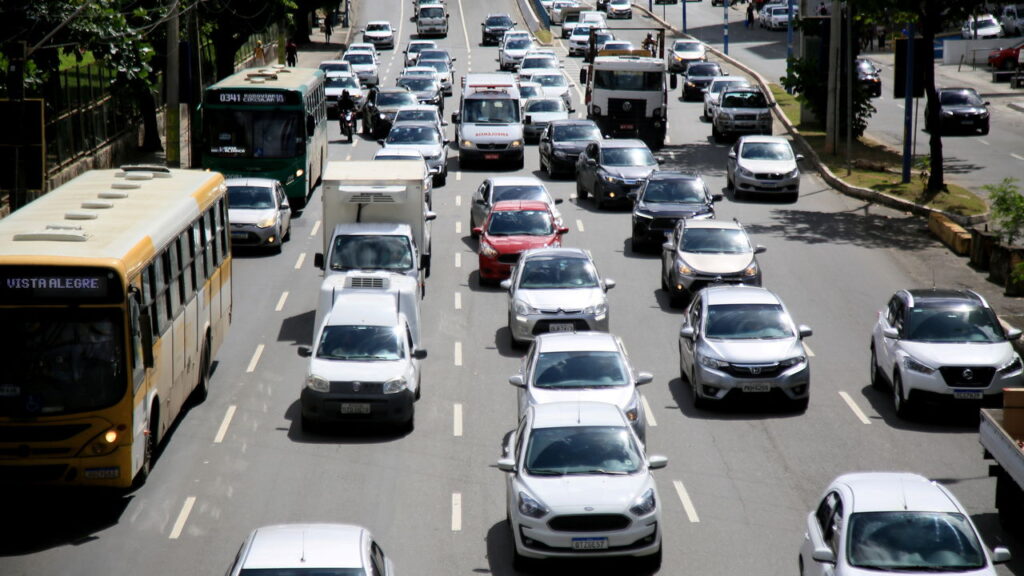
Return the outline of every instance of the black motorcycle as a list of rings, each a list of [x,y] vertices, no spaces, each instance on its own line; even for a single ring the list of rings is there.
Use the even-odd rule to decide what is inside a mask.
[[[349,143],[353,142],[354,133],[356,128],[355,124],[356,122],[355,116],[353,110],[346,110],[341,113],[340,122],[340,126],[342,135],[346,136]]]

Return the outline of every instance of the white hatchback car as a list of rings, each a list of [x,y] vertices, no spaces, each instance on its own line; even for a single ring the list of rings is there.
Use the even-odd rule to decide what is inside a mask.
[[[253,530],[243,543],[231,567],[227,572],[228,576],[239,576],[243,574],[293,574],[302,573],[329,574],[374,574],[380,576],[392,576],[394,572],[393,564],[367,529],[352,524],[285,524],[265,526]]]
[[[667,466],[667,458],[647,455],[621,410],[614,405],[598,402],[555,402],[530,407],[516,430],[508,435],[503,455],[496,466],[506,473],[506,500],[507,518],[514,538],[514,561],[516,570],[527,569],[531,559],[635,556],[648,565],[643,568],[655,570],[660,567],[662,555],[661,513],[660,502],[652,471]]]
[[[947,488],[916,474],[884,472],[845,473],[832,481],[815,509],[808,514],[799,555],[799,572],[804,575],[846,576],[876,574],[898,574],[902,576],[945,574],[969,574],[973,576],[996,576],[993,564],[1009,561],[1010,551],[998,546],[988,553],[967,511]]]

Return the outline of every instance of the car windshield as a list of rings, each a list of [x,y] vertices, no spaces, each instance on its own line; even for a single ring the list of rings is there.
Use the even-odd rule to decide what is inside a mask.
[[[692,41],[677,41],[673,46],[672,50],[678,52],[683,52],[696,51],[700,50],[701,45],[700,42]]]
[[[396,124],[402,121],[423,121],[438,122],[438,117],[436,111],[432,110],[399,110],[395,118],[395,122]]]
[[[971,304],[958,304],[918,302],[911,310],[909,320],[903,328],[904,339],[913,341],[934,342],[969,342],[986,343],[1001,342],[1005,340],[1005,335],[994,312],[990,309]]]
[[[520,119],[520,108],[517,100],[513,99],[471,98],[463,101],[463,114],[462,121],[468,123],[491,124],[503,124],[518,123]]]
[[[545,236],[553,233],[553,224],[549,212],[538,210],[517,210],[515,211],[491,211],[486,230],[488,236]]]
[[[270,110],[214,109],[210,108],[204,113],[204,128],[208,144],[206,150],[210,156],[238,158],[292,158],[305,153],[306,138],[304,117],[302,111],[281,110],[275,109]]]
[[[596,126],[586,125],[556,125],[554,128],[553,139],[557,141],[598,141],[602,139],[600,131]]]
[[[414,43],[410,44],[407,50],[408,54],[416,54],[424,50],[430,49],[434,48],[436,44],[432,42],[428,43]]]
[[[703,183],[694,179],[674,180],[652,180],[648,182],[643,194],[642,201],[649,203],[704,203],[706,199]]]
[[[601,164],[605,166],[653,166],[658,164],[649,149],[645,147],[641,148],[636,148],[606,148],[601,150]]]
[[[421,60],[417,65],[433,68],[437,72],[445,74],[449,74],[449,67],[445,61],[441,60]]]
[[[323,62],[319,65],[319,69],[326,73],[336,71],[346,72],[350,71],[350,64],[347,62]]]
[[[436,90],[435,82],[433,78],[424,76],[409,76],[398,79],[398,85],[414,91],[427,91]]]
[[[390,23],[368,23],[366,27],[366,31],[370,32],[377,31],[390,31]]]
[[[530,57],[524,59],[521,65],[521,69],[558,69],[558,62],[554,58],[544,57]]]
[[[735,88],[743,86],[750,86],[749,82],[744,79],[731,79],[729,80],[715,80],[709,85],[708,92],[712,94],[719,94],[725,90],[731,88]]]
[[[511,18],[507,16],[490,16],[485,20],[485,25],[489,27],[511,27],[513,24]]]
[[[969,91],[944,91],[940,93],[940,104],[946,106],[982,106],[983,103],[977,94]]]
[[[360,86],[357,79],[352,76],[328,76],[325,81],[325,88],[342,89],[353,89],[358,90]]]
[[[967,22],[969,22],[969,28],[974,29],[982,29],[986,28],[1000,26],[993,17],[981,17],[975,21],[971,20]]]
[[[705,336],[710,339],[735,340],[770,340],[790,338],[794,336],[791,326],[781,305],[777,304],[721,304],[709,306],[705,328]]]
[[[605,474],[622,475],[636,473],[642,469],[644,458],[626,426],[571,426],[569,427],[537,428],[532,430],[526,447],[525,466],[527,474],[548,476]]]
[[[564,102],[560,99],[547,99],[529,102],[526,107],[526,112],[560,112],[565,111]]]
[[[615,91],[661,91],[664,85],[663,72],[651,72],[620,70],[598,70],[594,72],[593,88]]]
[[[432,6],[428,7],[420,8],[419,15],[420,18],[428,18],[432,19],[437,18],[444,18],[445,14],[443,8],[438,6]]]
[[[958,513],[938,512],[894,511],[853,513],[848,520],[847,554],[850,565],[863,569],[890,572],[959,572],[984,568],[987,562],[980,541],[966,517]]]
[[[533,387],[544,389],[566,389],[599,388],[624,386],[630,383],[628,370],[622,358],[616,351],[571,351],[569,352],[549,352],[539,354],[534,371]]]
[[[414,94],[407,92],[383,92],[378,94],[376,104],[379,107],[399,107],[405,105],[418,105],[419,103]]]
[[[682,240],[682,251],[692,253],[717,254],[739,254],[752,252],[746,233],[739,229],[725,228],[701,228],[691,227],[685,229]]]
[[[438,60],[442,60],[447,62],[449,58],[448,52],[446,50],[434,49],[426,49],[420,52],[421,59],[426,60],[434,59]]]
[[[335,271],[356,270],[380,270],[407,271],[413,268],[412,250],[408,237],[400,235],[339,235],[335,237],[331,258],[330,269]]]
[[[857,60],[857,67],[858,71],[862,74],[869,75],[875,74],[878,72],[874,65],[870,61],[864,60]]]
[[[317,350],[317,358],[335,360],[358,361],[384,361],[404,359],[404,352],[399,334],[393,326],[339,325],[328,325],[323,328]]]
[[[372,64],[375,62],[372,54],[365,52],[350,52],[345,54],[344,59],[353,64]]]
[[[274,196],[271,188],[260,186],[228,186],[228,201],[230,209],[268,209],[275,208]]]
[[[793,153],[791,148],[788,144],[768,142],[749,142],[742,145],[740,156],[745,159],[754,160],[761,160],[780,161],[793,159]]]
[[[548,202],[549,198],[548,193],[543,185],[503,185],[499,186],[495,186],[491,194],[491,203],[508,200],[534,200]]]
[[[702,63],[694,63],[687,66],[686,74],[688,77],[699,76],[720,76],[722,75],[720,67],[716,64]]]
[[[532,41],[528,39],[524,38],[513,38],[506,43],[505,50],[522,50],[526,49],[532,45]]]
[[[386,142],[388,144],[415,144],[419,145],[436,144],[440,144],[440,138],[436,130],[433,126],[429,127],[423,126],[402,126],[396,124],[389,132]]]
[[[759,91],[743,91],[741,92],[725,92],[722,96],[722,108],[766,108],[768,104],[764,94]]]
[[[565,77],[560,74],[539,74],[532,76],[532,81],[536,82],[542,86],[549,87],[564,87],[568,85]]]
[[[519,282],[519,289],[562,289],[595,288],[599,286],[598,276],[593,266],[588,260],[581,258],[564,258],[560,259],[531,259],[525,263]]]
[[[529,99],[530,98],[542,96],[541,90],[539,86],[531,85],[520,85],[519,90],[521,98]]]
[[[605,43],[603,47],[604,50],[632,50],[633,46],[631,42],[623,41],[610,41]]]

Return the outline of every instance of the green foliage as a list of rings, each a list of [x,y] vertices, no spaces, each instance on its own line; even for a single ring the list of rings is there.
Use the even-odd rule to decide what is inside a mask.
[[[1024,233],[1024,197],[1020,193],[1015,179],[1007,178],[998,184],[986,185],[981,187],[988,192],[993,220],[999,229],[1007,244],[1011,244]]]
[[[791,76],[779,78],[781,83],[791,94],[796,94],[801,103],[807,106],[820,122],[826,117],[828,94],[828,76],[819,72],[822,68],[818,59],[810,56],[805,58],[794,58],[789,60]],[[868,121],[876,110],[871,103],[870,94],[859,82],[855,82],[853,92],[853,120],[852,124],[853,136],[859,138],[867,128]],[[846,122],[840,122],[840,133],[846,135]],[[846,110],[840,110],[840,118],[846,118]]]

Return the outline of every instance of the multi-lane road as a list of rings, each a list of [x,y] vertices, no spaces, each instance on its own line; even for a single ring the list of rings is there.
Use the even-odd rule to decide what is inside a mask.
[[[475,246],[468,229],[469,197],[489,171],[461,171],[453,149],[448,184],[434,191],[433,269],[421,310],[428,350],[415,430],[407,436],[374,429],[311,436],[300,428],[298,402],[306,361],[296,354],[297,345],[309,343],[320,273],[311,264],[321,243],[319,195],[293,224],[292,238],[279,256],[239,252],[234,268],[234,322],[217,360],[209,398],[181,418],[145,486],[124,499],[45,493],[5,494],[0,523],[0,575],[223,574],[245,535],[257,525],[297,521],[353,522],[372,529],[401,574],[512,574],[511,537],[504,523],[504,480],[494,465],[503,435],[515,425],[516,395],[506,378],[517,370],[521,353],[510,348],[505,322],[506,294],[477,282]],[[612,331],[622,336],[637,368],[656,375],[642,390],[649,412],[648,451],[669,456],[669,468],[657,472],[664,523],[664,574],[794,574],[806,516],[832,477],[852,470],[901,470],[917,472],[945,482],[973,514],[990,546],[1005,545],[1024,555],[1016,539],[1000,531],[993,512],[994,486],[976,439],[976,419],[945,416],[921,422],[898,421],[885,394],[872,390],[868,381],[868,337],[877,310],[897,288],[951,282],[961,262],[921,233],[919,221],[838,195],[807,174],[797,204],[736,202],[730,196],[718,206],[719,218],[738,218],[768,251],[761,258],[766,285],[781,295],[798,322],[811,325],[812,387],[806,414],[752,404],[714,411],[694,410],[687,385],[679,379],[676,340],[681,316],[659,289],[657,257],[629,250],[629,214],[599,211],[573,197],[574,181],[548,182],[571,229],[564,243],[591,249],[601,274],[619,282],[610,294]],[[710,126],[700,120],[701,104],[670,99],[670,144],[659,153],[668,169],[700,170],[714,191],[724,190],[726,146],[711,143]],[[441,43],[452,51],[459,74],[496,70],[496,48],[479,46],[479,25],[489,12],[510,12],[521,22],[514,0],[448,0],[452,30]],[[390,19],[401,30],[403,46],[413,32],[408,0],[361,2],[358,20]],[[378,146],[371,139],[345,143],[331,124],[330,160],[369,159]],[[382,84],[392,85],[402,65],[400,49],[383,54]],[[523,174],[539,174],[536,146],[529,147]],[[565,58],[568,76],[577,78],[578,60]],[[639,12],[624,26],[650,26]],[[1021,562],[999,567],[1001,575],[1020,570]],[[634,573],[628,562],[615,564],[621,573]],[[620,33],[639,44],[642,32]],[[562,563],[556,569],[578,571],[580,566]],[[586,563],[588,571],[607,565]]]

